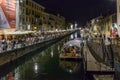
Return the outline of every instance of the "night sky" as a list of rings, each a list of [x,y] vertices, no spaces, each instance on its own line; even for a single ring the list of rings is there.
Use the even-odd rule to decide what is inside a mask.
[[[65,17],[67,22],[75,22],[75,21],[82,25],[85,25],[87,21],[88,21],[93,18],[97,17],[101,15],[104,15],[114,13],[116,12],[116,0],[33,0],[45,7],[45,11],[49,13],[56,14],[58,13]]]

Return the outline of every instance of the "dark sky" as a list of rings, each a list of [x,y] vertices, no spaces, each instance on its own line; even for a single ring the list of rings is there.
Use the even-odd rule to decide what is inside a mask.
[[[68,22],[72,22],[75,21],[79,23],[79,24],[83,24],[83,25],[88,21],[93,18],[98,17],[98,16],[112,13],[116,12],[116,0],[33,0],[40,4],[44,6],[46,8],[45,11],[49,13],[56,14],[58,13],[65,17]]]

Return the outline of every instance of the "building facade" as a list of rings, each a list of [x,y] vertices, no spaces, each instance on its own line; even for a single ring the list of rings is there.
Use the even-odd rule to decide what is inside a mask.
[[[19,15],[19,19],[18,28],[19,26],[18,30],[38,30],[42,28],[39,28],[43,26],[42,25],[44,17],[44,9],[46,9],[42,6],[31,0],[23,0],[19,2],[20,3],[16,5],[19,5],[19,12],[17,13],[19,13],[18,17]]]
[[[32,0],[24,0],[20,2],[19,3],[20,6],[19,7],[20,11],[19,9],[20,12],[19,13],[20,18],[19,21],[19,30],[33,30],[42,31],[55,30],[52,28],[56,28],[56,27],[61,29],[62,27],[63,25],[64,27],[65,22],[65,18],[59,15],[53,15],[52,13],[52,15],[46,12],[45,11],[45,7],[44,7],[37,3]]]
[[[98,35],[103,34],[110,37],[116,37],[116,36],[118,33],[117,18],[117,17],[116,13],[113,14],[105,16],[102,16],[92,19],[91,22],[90,32],[95,35]]]
[[[117,0],[117,21],[118,31],[119,37],[120,35],[120,0]]]
[[[91,26],[90,29],[90,33],[94,35],[97,35],[101,33],[101,24],[100,24],[103,17],[102,16],[98,16],[100,17],[94,18],[92,19],[90,25]]]
[[[34,31],[32,30],[39,31],[45,31],[59,29],[64,29],[65,23],[65,19],[64,17],[60,15],[56,15],[50,14],[46,12],[45,11],[45,7],[44,7],[37,3],[32,0],[8,0],[10,1],[6,0],[0,0],[0,34],[2,34],[9,31],[9,32],[12,31],[17,31],[15,30],[20,31],[18,30],[23,31],[28,31],[28,30],[32,31],[30,30]],[[4,31],[5,30],[7,31]]]
[[[49,19],[49,24],[50,30],[60,30],[65,29],[65,18],[59,14],[56,15],[50,14]]]

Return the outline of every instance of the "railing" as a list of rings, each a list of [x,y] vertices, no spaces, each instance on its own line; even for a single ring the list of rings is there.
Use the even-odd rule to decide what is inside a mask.
[[[92,40],[87,42],[88,46],[92,52],[92,53],[96,58],[98,61],[103,63],[107,65],[112,67],[113,69],[114,67],[114,54],[113,50],[112,45],[106,46],[104,40],[105,39],[99,38],[94,38],[96,39],[92,39]]]
[[[107,59],[107,56],[103,55],[106,54],[105,46],[103,40],[104,39],[90,39],[92,40],[88,40],[87,42],[87,46],[86,49],[88,47],[89,48],[87,52],[87,50],[84,51],[85,64],[86,76],[89,77],[89,79],[88,80],[90,79],[93,80],[97,80],[98,77],[95,78],[94,76],[97,75],[110,75],[114,76],[115,70],[113,66],[113,64],[112,66],[110,62],[112,62],[104,59]],[[111,77],[110,79],[114,78],[115,77]],[[90,77],[88,76],[91,76],[91,77]],[[93,77],[92,78],[92,79],[90,78]]]
[[[46,41],[57,38],[63,36],[72,32],[75,32],[73,31],[68,31],[70,32],[67,31],[65,32],[60,32],[55,34],[51,34],[47,35],[49,34],[45,35],[39,35],[25,38],[20,39],[8,40],[4,39],[6,40],[0,40],[0,53],[3,53],[4,52],[13,50],[25,47],[40,43],[44,41]]]
[[[120,46],[120,38],[111,38],[111,44],[113,45]]]
[[[109,66],[106,65],[100,62],[94,61],[96,62],[92,61],[87,61],[87,64],[93,65],[91,66],[87,66],[87,70],[90,71],[88,70],[93,71],[97,71],[95,72],[100,71],[107,71],[105,72],[110,71],[108,72],[113,71],[115,70]]]

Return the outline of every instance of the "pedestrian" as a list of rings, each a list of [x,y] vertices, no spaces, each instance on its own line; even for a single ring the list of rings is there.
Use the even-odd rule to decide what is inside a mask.
[[[80,44],[81,47],[84,47],[84,40],[82,40]]]
[[[105,44],[106,46],[110,45],[110,39],[111,38],[107,37],[105,39]]]
[[[111,55],[111,42],[109,37],[106,37],[105,40],[105,46],[106,56],[108,60],[110,60],[112,56]]]
[[[116,37],[116,44],[118,45],[119,40],[119,36],[117,32]]]

